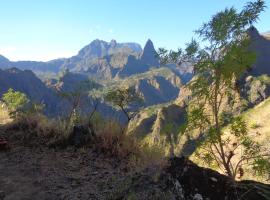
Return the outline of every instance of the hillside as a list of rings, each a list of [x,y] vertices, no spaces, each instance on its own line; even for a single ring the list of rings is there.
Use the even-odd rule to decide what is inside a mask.
[[[48,114],[55,115],[59,110],[59,105],[60,99],[54,91],[46,86],[32,71],[28,70],[24,70],[24,71],[14,68],[9,68],[11,69],[1,70],[0,68],[0,94],[2,97],[2,94],[6,92],[9,88],[13,88],[14,90],[22,92],[26,94],[33,102],[37,103],[41,103],[45,104],[46,110],[44,111]]]
[[[155,146],[159,146],[165,149],[165,153],[169,155],[171,146],[170,137],[175,137],[173,146],[175,154],[180,155],[190,156],[193,161],[202,166],[209,167],[201,163],[198,159],[191,156],[195,150],[198,143],[203,137],[199,135],[196,131],[190,131],[186,133],[181,130],[181,126],[185,125],[186,119],[185,102],[189,102],[190,94],[189,90],[185,86],[181,86],[179,96],[173,103],[169,103],[162,105],[150,107],[143,110],[133,119],[129,125],[129,134],[134,135],[140,139],[142,143],[146,143]],[[256,139],[261,145],[269,151],[269,124],[268,122],[270,110],[270,96],[270,87],[269,76],[265,75],[256,77],[248,76],[245,81],[245,82],[240,85],[242,97],[240,102],[234,103],[234,107],[227,105],[223,105],[225,110],[227,109],[233,112],[236,116],[240,114],[244,116],[244,118],[248,123],[248,131],[251,137]],[[259,177],[252,176],[250,172],[246,172],[244,179],[250,179],[248,178],[264,181]],[[168,124],[177,127],[168,130]]]
[[[0,194],[2,199],[10,199],[14,200],[27,199],[50,199],[54,200],[63,199],[78,199],[109,200],[128,199],[141,200],[176,199],[183,200],[206,199],[234,200],[241,196],[248,200],[269,200],[269,192],[270,185],[260,183],[253,181],[247,181],[233,182],[230,178],[210,169],[203,168],[198,166],[186,158],[158,158],[156,151],[150,152],[140,150],[127,138],[120,138],[107,132],[91,139],[88,144],[82,148],[77,148],[71,145],[65,146],[51,146],[50,143],[55,139],[55,135],[52,135],[48,132],[41,132],[43,124],[37,119],[31,119],[34,121],[23,121],[0,128],[0,138],[6,138],[9,143],[9,149],[4,150],[0,150]],[[50,126],[45,126],[46,130],[56,131],[58,126],[56,122]],[[120,146],[116,147],[113,142],[119,142]],[[20,129],[23,124],[26,128]],[[138,158],[137,162],[134,158]]]
[[[250,134],[256,138],[257,140],[269,150],[270,146],[269,147],[270,133],[270,126],[269,122],[270,112],[270,97],[265,100],[253,108],[252,108],[248,110],[242,114],[244,118],[248,123]]]
[[[256,76],[266,74],[270,74],[270,59],[269,55],[270,49],[270,40],[266,39],[266,38],[259,34],[258,30],[254,27],[253,27],[249,29],[248,32],[251,37],[251,49],[255,51],[256,53],[256,62],[252,68],[251,72],[251,75],[255,75]]]
[[[267,40],[270,40],[270,31],[266,32],[262,34]]]

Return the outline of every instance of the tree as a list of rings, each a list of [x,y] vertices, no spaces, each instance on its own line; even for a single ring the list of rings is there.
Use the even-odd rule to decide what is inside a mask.
[[[171,62],[178,64],[185,62],[193,63],[195,76],[190,82],[188,86],[192,93],[192,99],[189,103],[188,110],[188,122],[190,127],[195,127],[202,133],[204,133],[205,140],[201,143],[199,149],[203,150],[199,156],[209,164],[214,163],[229,176],[235,179],[238,174],[242,174],[242,165],[247,163],[253,166],[253,169],[266,169],[269,163],[266,159],[267,154],[263,153],[260,145],[249,138],[244,120],[237,118],[230,118],[229,120],[233,124],[230,131],[230,135],[226,136],[223,128],[229,121],[224,116],[228,116],[222,105],[228,103],[229,97],[233,99],[237,93],[237,80],[242,76],[244,72],[254,64],[257,55],[249,50],[250,40],[246,30],[251,27],[259,18],[259,14],[266,8],[263,0],[256,1],[247,3],[245,7],[239,12],[234,8],[227,8],[213,16],[211,20],[203,25],[196,33],[204,46],[202,49],[198,42],[193,39],[187,46],[185,50],[179,49],[177,52],[160,49],[159,54],[164,63]],[[235,161],[239,149],[243,149],[243,153],[237,161]]]
[[[68,120],[71,124],[72,120],[75,123],[77,123],[80,111],[84,99],[90,100],[90,103],[93,108],[89,116],[89,124],[92,117],[96,111],[98,107],[99,103],[98,99],[93,96],[89,97],[88,96],[90,91],[98,87],[98,83],[97,85],[94,81],[88,80],[86,81],[82,81],[75,85],[73,89],[69,91],[60,92],[59,94],[63,99],[67,100],[70,105],[70,111],[68,115]]]
[[[25,107],[28,102],[29,104],[29,100],[25,94],[18,91],[14,91],[11,87],[5,94],[3,94],[2,98],[3,102],[7,105],[7,107],[12,115],[16,115],[13,117],[17,116],[18,112]]]
[[[141,103],[143,101],[141,96],[139,93],[138,94],[134,88],[119,88],[112,90],[108,91],[106,95],[105,96],[105,100],[111,103],[112,105],[117,107],[123,112],[127,119],[128,123],[129,123],[132,118],[134,118],[138,111],[134,110],[134,107]],[[132,108],[133,106],[133,110]]]

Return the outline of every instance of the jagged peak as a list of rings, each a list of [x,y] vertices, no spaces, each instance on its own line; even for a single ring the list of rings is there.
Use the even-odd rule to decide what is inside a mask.
[[[151,39],[148,39],[144,47],[144,51],[146,49],[154,49],[154,45]]]
[[[252,26],[247,30],[247,31],[251,38],[257,38],[262,36],[260,34],[256,27]]]
[[[9,59],[0,54],[0,61],[2,61],[9,62]]]
[[[156,50],[155,50],[153,42],[149,39],[148,39],[144,47],[143,52],[141,56],[141,60],[145,63],[152,66],[159,66],[159,63]]]
[[[115,48],[117,44],[117,41],[114,39],[112,39],[110,43],[110,46],[113,48]]]

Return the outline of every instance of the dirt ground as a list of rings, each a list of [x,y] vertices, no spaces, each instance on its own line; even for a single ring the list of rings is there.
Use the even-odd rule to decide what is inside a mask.
[[[110,194],[115,186],[114,182],[118,181],[126,175],[125,166],[112,159],[100,156],[95,153],[88,150],[78,150],[76,153],[73,148],[66,150],[57,150],[44,148],[40,149],[32,149],[25,147],[17,147],[12,149],[8,152],[0,152],[0,190],[5,197],[4,200],[55,200],[53,199],[61,200],[94,199],[109,199]]]

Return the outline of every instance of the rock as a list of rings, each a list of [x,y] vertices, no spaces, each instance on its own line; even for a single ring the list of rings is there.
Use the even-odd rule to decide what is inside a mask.
[[[209,178],[214,182],[217,182],[218,180],[216,178],[212,177]]]
[[[5,195],[6,196],[4,191],[0,191],[0,200],[4,200],[5,199]]]
[[[95,135],[94,131],[89,127],[81,125],[75,125],[73,128],[73,130],[69,137],[69,144],[74,145],[74,146],[79,147],[84,145],[88,142],[89,142],[94,139]]]
[[[149,38],[143,50],[143,52],[141,57],[141,61],[146,64],[150,66],[153,66],[158,67],[159,65],[159,61],[157,55],[158,55],[156,51],[155,50],[153,43]]]
[[[197,193],[197,194],[194,195],[193,200],[203,200],[203,199],[202,195]]]
[[[8,145],[8,141],[2,138],[0,138],[0,151],[6,150]]]
[[[251,39],[251,50],[255,52],[256,54],[256,61],[249,73],[252,75],[258,76],[264,74],[270,74],[270,67],[269,69],[270,61],[270,40],[267,40],[266,38],[259,34],[258,30],[254,27],[252,27],[248,29],[248,33]]]

